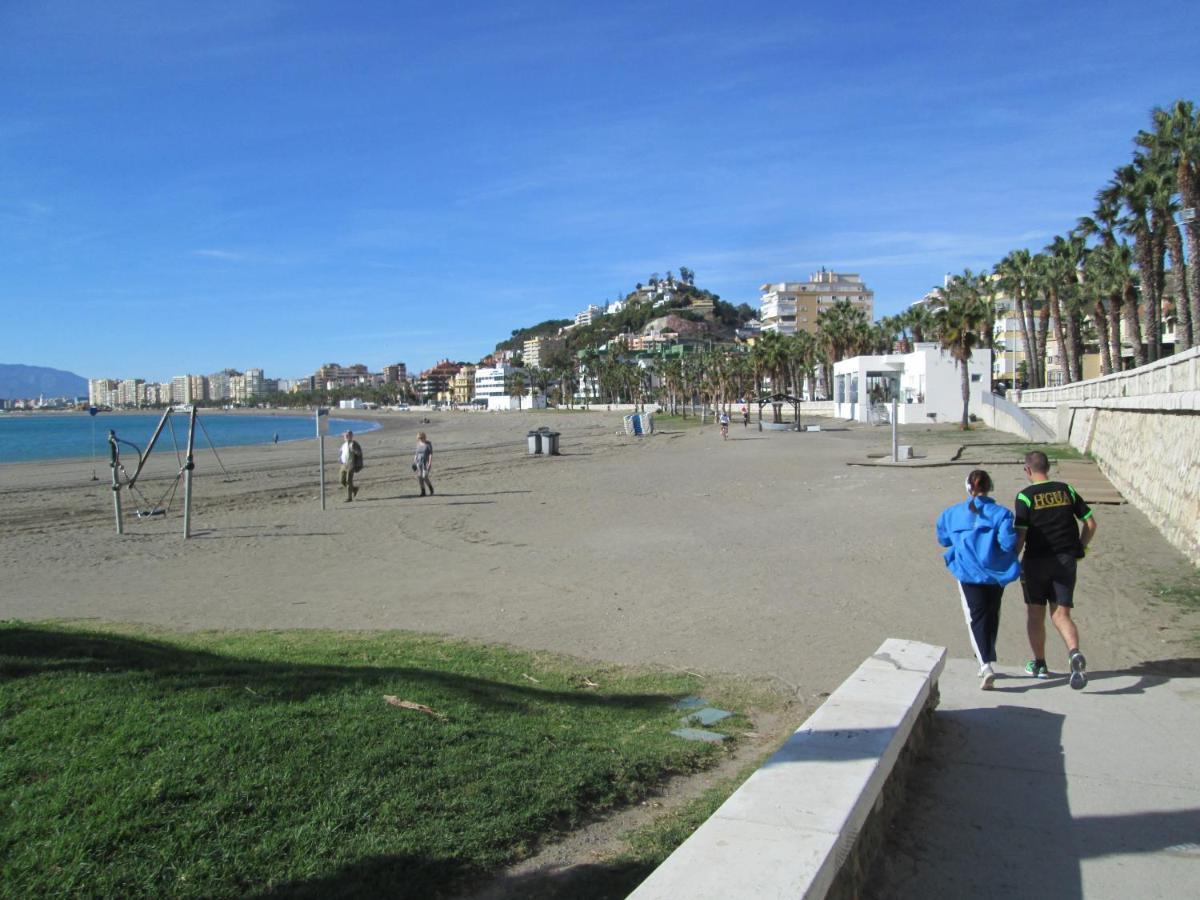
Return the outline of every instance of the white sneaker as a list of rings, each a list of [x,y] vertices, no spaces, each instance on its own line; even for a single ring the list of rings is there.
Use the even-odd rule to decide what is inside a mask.
[[[988,663],[983,666],[980,671],[980,675],[981,681],[980,686],[981,690],[992,690],[994,685],[995,673],[992,664]]]

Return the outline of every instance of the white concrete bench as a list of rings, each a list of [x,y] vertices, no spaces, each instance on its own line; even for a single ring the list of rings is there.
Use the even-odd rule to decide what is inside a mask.
[[[865,661],[760,769],[630,895],[630,900],[727,900],[731,898],[824,898],[849,858],[867,817],[882,801],[884,787],[924,710],[936,700],[936,684],[945,662],[946,649],[911,641],[888,639]]]

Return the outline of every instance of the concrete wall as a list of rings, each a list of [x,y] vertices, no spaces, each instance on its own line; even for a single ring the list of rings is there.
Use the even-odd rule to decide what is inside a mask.
[[[1172,544],[1200,566],[1200,347],[1132,371],[1064,386],[1020,392],[1019,405],[1047,428],[1057,442],[1068,442],[1082,452],[1090,453],[1106,476],[1127,499],[1147,515]]]

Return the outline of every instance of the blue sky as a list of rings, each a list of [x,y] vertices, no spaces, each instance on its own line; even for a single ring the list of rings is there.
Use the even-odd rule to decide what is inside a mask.
[[[428,366],[440,358],[477,360],[514,329],[615,298],[649,275],[684,266],[727,301],[756,303],[761,282],[805,279],[821,266],[859,272],[876,292],[876,315],[897,312],[951,271],[989,266],[1016,246],[1039,247],[1084,214],[1156,104],[1200,96],[1199,12],[1185,2],[769,3],[647,2],[628,3],[190,2],[9,2],[0,11],[0,362],[46,365],[89,376],[149,378],[260,366],[272,377],[298,377],[327,362]]]

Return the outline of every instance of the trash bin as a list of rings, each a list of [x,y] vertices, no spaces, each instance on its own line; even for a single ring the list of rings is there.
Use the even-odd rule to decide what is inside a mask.
[[[542,451],[542,432],[534,430],[527,433],[528,451],[528,455],[539,455]]]
[[[551,431],[542,433],[542,447],[541,451],[543,455],[559,455],[559,441],[560,433]]]

